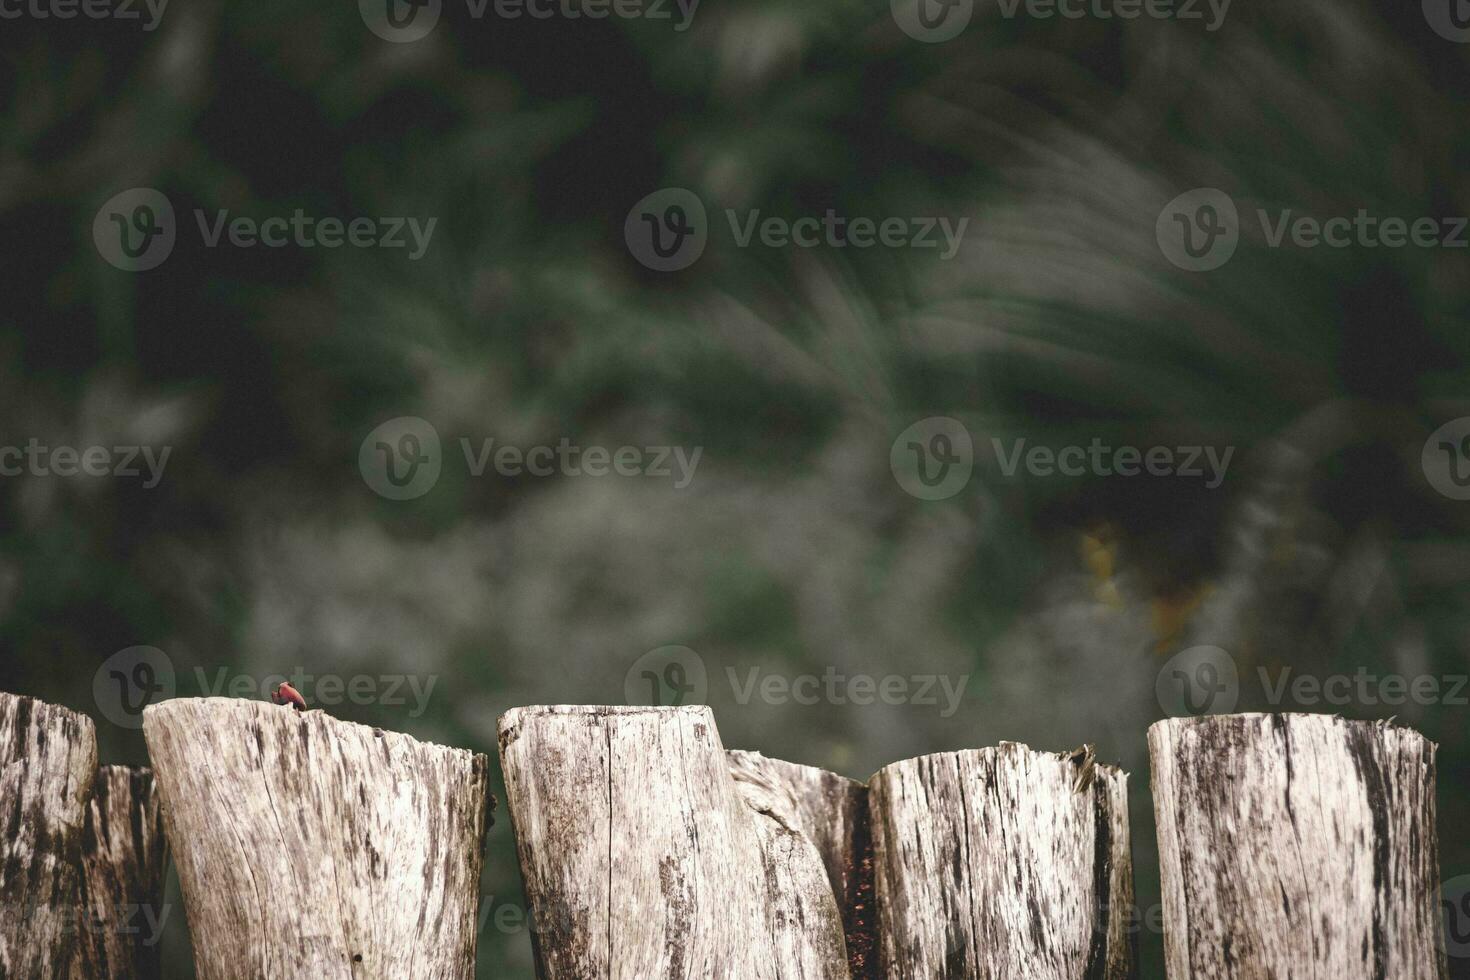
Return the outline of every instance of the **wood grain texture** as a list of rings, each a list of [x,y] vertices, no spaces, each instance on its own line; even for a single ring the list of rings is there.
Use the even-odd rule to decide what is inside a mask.
[[[78,915],[78,873],[86,803],[97,773],[95,732],[91,720],[75,712],[29,698],[0,693],[0,849],[0,976],[12,980],[51,980],[65,976],[74,953]]]
[[[487,759],[467,751],[424,743],[401,734],[344,722],[323,713],[233,698],[168,700],[145,709],[144,730],[162,798],[166,832],[181,883],[200,980],[312,977],[316,980],[467,980],[474,975],[477,903],[487,805]]]
[[[872,851],[867,788],[864,784],[821,769],[772,759],[755,752],[732,750],[727,753],[730,771],[747,803],[759,812],[779,814],[786,824],[811,841],[822,857],[831,890],[842,914],[850,976],[856,980],[880,977],[876,948],[877,912],[874,894]]]
[[[1435,745],[1408,728],[1323,715],[1250,714],[1167,720],[1153,725],[1148,734],[1162,874],[1167,974],[1176,980],[1251,977],[1363,980],[1442,980],[1447,974],[1442,950],[1434,792]]]
[[[165,920],[164,897],[167,851],[158,796],[151,771],[141,768],[105,766],[99,770],[87,808],[81,853],[80,904],[83,915],[72,971],[72,980],[147,980],[161,975],[158,929]]]
[[[801,831],[801,808],[773,786],[737,788],[708,707],[643,708],[558,706],[515,708],[499,720],[500,752],[528,901],[537,924],[538,975],[549,980],[648,980],[652,978],[738,978],[746,980],[847,977],[843,925],[820,851]]]
[[[1074,980],[1128,977],[1134,959],[1128,924],[1133,894],[1125,773],[1094,763],[1090,749],[1068,754],[1039,752],[1011,742],[998,747],[924,756],[887,766],[869,781],[883,964],[893,980],[944,978],[993,978],[1000,980]]]

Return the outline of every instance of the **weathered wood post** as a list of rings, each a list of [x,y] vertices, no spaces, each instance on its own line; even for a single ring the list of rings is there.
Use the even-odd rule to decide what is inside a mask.
[[[534,921],[539,976],[547,980],[643,980],[650,977],[712,977],[769,980],[847,978],[842,921],[819,850],[797,828],[801,819],[778,794],[771,794],[763,811],[751,806],[736,785],[708,707],[661,708],[557,706],[514,708],[499,720],[500,752],[524,882]]]
[[[1248,977],[1329,977],[1335,980],[1442,980],[1448,973],[1442,950],[1435,806],[1435,746],[1416,732],[1396,725],[1306,714],[1247,714],[1164,720],[1151,727],[1149,737],[1162,876],[1167,970],[1173,980]]]
[[[850,978],[861,980],[881,976],[876,948],[877,913],[874,895],[872,843],[866,785],[821,769],[769,758],[755,752],[732,750],[726,753],[729,770],[747,804],[760,813],[781,814],[787,825],[807,838],[817,848],[827,872],[828,883],[842,915]]]
[[[90,719],[67,709],[21,696],[0,693],[0,977],[16,980],[53,980],[66,974],[74,952],[78,928],[78,872],[86,806],[98,768],[94,728]]]
[[[1090,749],[1068,754],[1038,752],[1013,742],[1000,747],[929,755],[888,765],[869,781],[883,962],[889,978],[970,977],[1003,980],[1083,980],[1127,977],[1133,968],[1133,938],[1129,932],[1133,895],[1125,773],[1094,762]]]
[[[708,708],[552,707],[515,708],[500,720],[501,757],[526,891],[540,929],[537,974],[548,980],[594,980],[659,976],[821,978],[990,978],[1002,980],[1122,980],[1133,969],[1132,880],[1125,773],[1096,764],[1089,749],[1065,754],[1036,752],[1018,745],[924,757],[888,766],[866,785],[820,770],[739,751],[725,753]]]
[[[254,980],[261,977],[310,977],[314,980],[469,980],[474,974],[478,892],[487,804],[487,759],[468,751],[418,742],[409,736],[344,722],[319,711],[299,713],[288,707],[234,698],[168,700],[145,709],[144,730],[162,797],[166,833],[179,874],[200,980]]]
[[[105,765],[98,772],[91,800],[87,807],[81,853],[79,902],[82,920],[71,977],[75,980],[147,980],[161,975],[159,933],[167,919],[164,898],[167,853],[159,801],[152,773],[147,769]]]

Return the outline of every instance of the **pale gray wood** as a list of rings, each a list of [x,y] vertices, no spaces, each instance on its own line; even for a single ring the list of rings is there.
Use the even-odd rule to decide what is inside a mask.
[[[145,708],[144,731],[162,798],[165,828],[180,880],[200,980],[310,977],[314,980],[467,980],[474,975],[477,903],[487,805],[487,760],[483,755],[417,741],[406,735],[340,721],[324,713],[235,698],[173,699]]]
[[[500,753],[527,897],[537,924],[538,972],[547,980],[645,980],[652,977],[786,980],[847,977],[842,921],[819,849],[803,834],[800,807],[770,785],[737,787],[708,707],[663,708],[554,706],[515,708],[499,720]]]
[[[891,978],[982,978],[998,980],[1075,980],[1128,977],[1133,960],[1128,911],[1134,904],[1125,773],[1095,763],[1090,749],[1066,754],[1039,752],[1011,742],[1000,747],[929,755],[889,765],[869,780],[883,966]]]
[[[160,976],[160,948],[157,931],[168,918],[163,904],[167,853],[158,796],[151,771],[143,768],[104,766],[99,770],[87,808],[81,853],[80,902],[83,917],[72,970],[73,980],[146,980]]]
[[[74,954],[78,915],[78,869],[86,806],[97,771],[95,732],[91,720],[71,710],[28,698],[0,692],[0,976],[12,980],[52,980],[65,975]]]
[[[1167,974],[1176,980],[1328,978],[1332,980],[1440,980],[1448,974],[1442,950],[1435,806],[1435,745],[1414,731],[1396,725],[1305,714],[1250,714],[1167,720],[1151,726],[1149,737],[1162,876]]]
[[[875,950],[877,913],[874,893],[871,834],[866,785],[824,770],[769,758],[755,752],[733,750],[726,753],[730,770],[747,803],[759,812],[776,815],[815,845],[826,867],[828,882],[842,915],[850,977],[856,978],[878,977],[879,960]]]

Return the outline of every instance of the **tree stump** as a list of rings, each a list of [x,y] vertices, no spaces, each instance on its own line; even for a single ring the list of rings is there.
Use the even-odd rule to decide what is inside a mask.
[[[4,828],[0,838],[0,976],[14,980],[49,980],[66,975],[74,950],[79,922],[78,873],[86,803],[97,773],[95,733],[91,719],[67,709],[21,696],[0,693],[0,817]]]
[[[147,980],[161,975],[159,933],[167,918],[164,906],[167,852],[158,797],[151,771],[146,769],[104,765],[99,771],[87,809],[81,854],[80,899],[83,922],[72,973],[73,980]]]
[[[515,708],[499,720],[500,752],[524,882],[534,921],[538,975],[546,980],[644,980],[651,977],[711,977],[767,980],[847,978],[842,920],[818,848],[798,830],[802,817],[774,792],[758,812],[737,787],[708,707],[556,707]]]
[[[200,980],[255,980],[262,977],[310,977],[314,980],[469,980],[474,974],[478,893],[487,805],[487,759],[467,751],[418,742],[409,736],[340,721],[320,711],[303,712],[257,701],[206,698],[168,700],[145,709],[144,730],[162,797],[167,836],[179,874]]]
[[[1163,720],[1148,731],[1162,875],[1168,976],[1196,980],[1233,977],[1330,978],[1334,980],[1441,980],[1448,974],[1442,950],[1435,806],[1435,745],[1412,730],[1387,724],[1304,714],[1249,714]]]
[[[883,964],[888,976],[898,978],[995,978],[999,980],[1075,980],[1128,977],[1134,958],[1129,925],[1133,894],[1125,773],[1095,763],[1090,748],[1067,754],[1039,752],[1011,742],[998,747],[925,756],[889,765],[869,780]]]

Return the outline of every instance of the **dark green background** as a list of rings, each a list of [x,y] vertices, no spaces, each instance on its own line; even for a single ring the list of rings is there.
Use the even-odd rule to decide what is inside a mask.
[[[496,715],[516,703],[622,701],[627,668],[648,649],[680,643],[700,652],[724,742],[862,777],[901,757],[1010,739],[1059,750],[1087,741],[1131,771],[1139,903],[1159,898],[1144,742],[1159,668],[1177,649],[1218,644],[1242,665],[1241,709],[1269,708],[1255,672],[1462,674],[1469,669],[1470,506],[1435,493],[1418,464],[1427,434],[1470,411],[1465,250],[1272,248],[1250,233],[1224,269],[1192,275],[1166,263],[1153,238],[1159,208],[1193,186],[1222,187],[1242,207],[1315,214],[1466,215],[1466,49],[1431,32],[1417,4],[1236,2],[1216,33],[1197,22],[1004,19],[985,1],[962,36],[941,45],[913,42],[876,3],[703,1],[688,32],[641,20],[472,21],[453,0],[430,39],[390,46],[366,30],[353,4],[173,0],[156,32],[113,21],[0,21],[0,445],[148,443],[173,447],[165,480],[0,478],[0,687],[73,706],[97,717],[103,762],[145,762],[143,739],[94,711],[93,673],[116,650],[144,643],[167,651],[182,695],[199,695],[193,672],[410,673],[439,681],[422,718],[382,703],[334,713],[493,754]],[[737,248],[723,234],[683,273],[648,272],[624,248],[622,224],[633,202],[666,185],[693,188],[709,206],[783,215],[970,217],[965,250],[946,263],[931,251]],[[458,440],[704,447],[694,484],[627,478],[470,479],[456,455]],[[195,207],[253,216],[437,216],[433,245],[418,263],[400,251],[202,247],[190,216]],[[1189,478],[1007,478],[988,451],[991,437],[1041,443],[1235,446],[1231,470],[1219,490]],[[724,669],[820,673],[830,665],[849,673],[970,675],[963,707],[736,704]],[[1349,704],[1348,717],[1399,717],[1438,740],[1444,876],[1470,873],[1467,709]],[[888,468],[893,437],[933,414],[961,418],[980,449],[974,477],[958,496],[929,503],[904,494]],[[162,190],[181,217],[179,245],[160,269],[129,275],[100,259],[91,223],[104,200],[137,185]],[[445,474],[424,498],[393,503],[368,490],[356,463],[366,433],[397,415],[427,418],[446,441]],[[523,903],[507,820],[491,831],[483,891],[495,905]],[[480,943],[480,976],[531,977],[527,933],[494,928]],[[191,975],[181,914],[165,938],[169,977]],[[1161,937],[1140,936],[1143,976],[1161,976]]]

